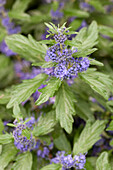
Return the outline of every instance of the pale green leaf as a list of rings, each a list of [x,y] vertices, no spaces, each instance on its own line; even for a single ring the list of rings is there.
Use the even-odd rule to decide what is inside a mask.
[[[35,78],[27,80],[24,80],[23,83],[19,84],[20,85],[15,85],[15,87],[12,93],[11,99],[10,100],[7,106],[7,108],[12,108],[10,107],[14,106],[15,102],[17,102],[19,104],[24,101],[28,99],[37,89],[43,82],[43,81],[47,79],[47,75],[45,74],[40,74],[35,77]]]
[[[68,9],[70,8],[64,10],[64,14],[70,16],[76,16],[78,18],[85,18],[89,17],[89,13],[85,11],[74,9]]]
[[[22,113],[21,112],[20,108],[17,101],[15,101],[13,109],[13,117],[17,118],[18,119],[23,117]]]
[[[49,165],[48,165],[40,169],[41,170],[61,170],[62,169],[60,164],[51,164]]]
[[[62,84],[57,93],[56,96],[55,104],[56,108],[56,116],[57,120],[59,120],[61,127],[65,129],[68,133],[71,133],[72,129],[72,124],[74,120],[73,119],[72,115],[75,115],[75,110],[74,106],[75,98],[72,92],[70,87],[65,83],[63,84]]]
[[[86,27],[82,28],[76,36],[75,38],[74,38],[70,41],[68,41],[69,45],[76,47],[78,51],[74,54],[76,58],[77,55],[79,58],[80,54],[82,56],[88,55],[92,53],[96,50],[95,48],[93,49],[91,48],[97,44],[98,34],[97,23],[94,21],[93,21],[88,28],[88,30]]]
[[[88,69],[86,72],[80,73],[80,78],[82,78],[85,82],[89,84],[91,88],[102,96],[106,99],[108,100],[110,91],[112,90],[113,81],[110,79],[109,75],[104,74],[100,72],[94,71],[92,69]]]
[[[14,4],[12,9],[16,11],[19,11],[20,13],[25,11],[27,8],[31,0],[16,0]]]
[[[61,84],[61,80],[56,78],[51,78],[53,79],[50,79],[47,85],[47,86],[40,90],[38,90],[42,93],[41,94],[35,104],[38,105],[39,105],[45,102],[51,97],[53,97],[54,93],[57,91]]]
[[[99,27],[99,31],[101,34],[106,35],[112,38],[113,38],[113,29],[110,27],[104,25],[100,25]]]
[[[113,131],[113,120],[112,120],[109,125],[107,129],[105,130],[109,131]]]
[[[94,59],[88,58],[90,59],[90,63],[91,65],[104,66],[104,64]]]
[[[106,152],[105,152],[101,153],[101,154],[98,158],[96,162],[96,170],[112,170],[108,160],[108,153]]]
[[[26,59],[30,61],[44,61],[44,59],[46,52],[47,48],[45,44],[38,43],[35,39],[34,40],[30,34],[27,39],[25,36],[19,34],[15,34],[13,35],[7,36],[5,40],[6,40],[6,42],[10,49]]]
[[[56,124],[57,123],[56,118],[55,111],[53,110],[49,112],[41,115],[39,119],[36,127],[34,127],[33,132],[34,135],[37,136],[44,135],[48,133],[49,133],[55,129],[53,128]]]
[[[17,153],[17,150],[15,146],[13,145],[15,144],[6,144],[8,145],[4,145],[2,149],[2,154],[0,156],[0,170],[4,170],[4,169],[9,163],[9,162],[13,161]]]
[[[16,158],[16,161],[13,165],[13,170],[32,170],[32,154],[30,152],[27,152],[19,154]]]
[[[13,140],[13,136],[11,134],[5,133],[7,134],[0,134],[0,144],[7,144],[12,142]]]

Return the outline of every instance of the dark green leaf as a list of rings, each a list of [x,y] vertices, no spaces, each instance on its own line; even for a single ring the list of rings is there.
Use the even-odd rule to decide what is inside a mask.
[[[47,79],[47,75],[45,74],[40,74],[35,77],[35,78],[27,80],[24,80],[23,83],[20,84],[15,86],[15,88],[12,93],[12,96],[7,106],[7,108],[12,108],[10,107],[14,106],[15,102],[17,102],[19,104],[24,101],[28,99],[32,94],[33,93],[37,90],[38,86],[39,88],[40,86],[43,82],[43,81]]]
[[[0,120],[0,134],[2,134],[4,129],[4,125],[1,119]]]
[[[56,78],[51,78],[53,79],[50,79],[47,85],[47,86],[40,90],[41,94],[35,104],[38,105],[39,105],[45,102],[51,97],[53,97],[54,93],[57,91],[61,84],[61,80]]]
[[[77,154],[87,152],[95,143],[97,141],[100,139],[100,136],[105,127],[105,121],[103,121],[97,120],[94,124],[90,125],[92,124],[89,122],[87,122],[87,123],[78,140],[74,145],[73,151],[74,155]]]
[[[93,122],[95,119],[92,111],[91,111],[89,103],[80,98],[77,98],[77,102],[75,104],[76,108],[76,112],[78,116],[79,116],[86,121],[89,119],[89,120]]]
[[[57,120],[59,120],[61,127],[65,129],[68,133],[71,133],[72,129],[72,124],[74,120],[73,119],[72,115],[75,115],[75,110],[74,106],[75,98],[72,92],[71,93],[71,88],[66,84],[62,84],[56,95],[55,105],[56,107],[56,116]]]
[[[61,135],[57,138],[54,139],[54,143],[58,150],[69,152],[71,153],[71,147],[70,143],[67,138],[64,132],[62,131]]]
[[[9,58],[4,55],[0,55],[0,88],[4,86],[5,85],[6,85],[12,81],[14,75],[13,64],[10,59],[11,58]]]

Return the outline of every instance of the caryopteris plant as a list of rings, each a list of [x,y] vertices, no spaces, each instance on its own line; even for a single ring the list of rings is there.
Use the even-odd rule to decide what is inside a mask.
[[[24,12],[29,3],[27,1],[19,6],[21,13],[19,14],[17,9],[17,14],[14,18],[19,20],[19,16],[23,16],[23,20],[18,21],[22,28],[22,34],[16,34],[21,31],[20,26],[16,26],[9,17],[13,15],[20,1],[16,2],[11,14],[4,9],[5,1],[0,1],[0,9],[2,28],[6,30],[3,38],[1,38],[1,51],[0,58],[1,66],[0,70],[2,74],[2,65],[7,68],[4,73],[3,76],[10,79],[7,84],[2,83],[0,94],[0,110],[1,114],[0,125],[0,170],[67,170],[71,169],[80,170],[86,169],[87,170],[112,170],[113,164],[109,163],[108,156],[110,156],[110,162],[112,162],[112,149],[113,144],[112,140],[113,128],[112,114],[113,110],[112,108],[113,104],[112,100],[113,86],[113,76],[105,70],[110,70],[109,63],[104,67],[103,60],[96,56],[101,50],[102,40],[100,37],[100,30],[105,30],[105,28],[101,28],[94,19],[89,25],[83,26],[76,31],[73,28],[73,18],[68,18],[72,20],[72,27],[69,26],[70,20],[62,25],[58,24],[64,15],[71,17],[74,14],[73,8],[71,12],[67,6],[64,10],[64,2],[60,3],[54,2],[51,11],[51,17],[53,22],[45,22],[46,28],[46,36],[45,40],[36,41],[30,33],[27,38],[23,29],[28,25],[36,24],[35,17],[39,15],[41,17],[40,14],[29,15]],[[92,16],[96,6],[92,0],[89,4],[85,2],[81,2],[80,7],[82,9],[87,7],[87,11],[77,10],[75,13],[78,17],[88,18],[91,11]],[[27,25],[23,22],[26,18]],[[9,77],[10,73],[12,74],[12,78]],[[5,58],[3,54],[8,57],[10,58]],[[8,68],[13,72],[7,70]],[[41,18],[39,22],[42,22]]]

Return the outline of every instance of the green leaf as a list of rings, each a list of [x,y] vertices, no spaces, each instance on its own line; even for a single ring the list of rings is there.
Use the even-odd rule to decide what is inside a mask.
[[[113,106],[113,100],[111,100],[107,102],[108,105]]]
[[[21,112],[20,108],[17,101],[15,101],[13,109],[13,117],[17,118],[18,119],[23,117],[22,113]]]
[[[38,121],[38,123],[36,127],[34,127],[33,132],[34,136],[38,136],[47,134],[54,130],[54,128],[53,128],[56,124],[57,123],[56,118],[55,111],[53,110],[45,114],[43,114],[41,115]]]
[[[35,78],[27,80],[24,80],[23,83],[19,84],[20,85],[15,85],[15,87],[12,93],[11,99],[10,100],[7,106],[7,108],[12,108],[10,107],[14,106],[15,102],[17,102],[19,104],[24,101],[28,99],[32,94],[33,93],[37,90],[38,86],[39,88],[40,86],[43,82],[43,81],[47,79],[47,75],[45,74],[40,74],[35,77]]]
[[[25,36],[19,34],[15,34],[13,35],[7,36],[5,40],[6,40],[6,42],[10,49],[26,59],[30,61],[44,61],[44,59],[46,52],[47,48],[45,44],[41,44],[37,42],[37,41],[33,39],[31,35],[29,35],[27,39]]]
[[[14,74],[13,64],[10,58],[9,58],[4,55],[0,55],[0,88],[3,87],[12,81]]]
[[[109,144],[112,148],[113,146],[113,138],[112,140],[110,140]]]
[[[110,27],[102,25],[100,25],[99,28],[99,32],[104,35],[106,35],[112,38],[113,38],[113,29]]]
[[[28,129],[24,129],[23,131],[22,129],[22,135],[27,137],[28,140],[30,140],[31,134],[29,130]]]
[[[0,156],[2,152],[2,145],[0,145]]]
[[[105,130],[109,131],[113,131],[113,120],[112,120],[109,125],[107,129]]]
[[[98,34],[97,24],[94,20],[90,25],[88,29],[85,27],[80,30],[76,37],[71,40],[72,41],[67,41],[67,43],[70,43],[68,44],[77,48],[78,52],[77,52],[73,55],[80,57],[78,56],[82,55],[84,56],[94,52],[96,50],[95,48],[93,49],[91,48],[97,44]]]
[[[85,165],[85,168],[88,170],[95,170],[96,166],[95,166],[97,158],[98,157],[87,157]]]
[[[106,99],[108,100],[110,91],[112,90],[112,86],[113,82],[109,77],[110,76],[105,74],[92,70],[94,69],[88,69],[86,72],[80,73],[80,78],[84,80],[85,82],[89,84],[91,88],[102,96]]]
[[[75,9],[77,10],[73,9],[65,9],[64,12],[65,15],[72,16],[76,16],[78,18],[85,18],[89,17],[89,13],[85,11],[79,10]]]
[[[97,0],[90,0],[88,3],[94,7],[94,8],[100,12],[105,12],[104,6],[102,5],[101,1]]]
[[[104,66],[104,64],[94,59],[88,58],[90,59],[90,63],[91,65]]]
[[[26,10],[28,6],[31,1],[32,0],[16,0],[14,4],[12,9],[15,11],[21,12],[20,13],[25,11]]]
[[[24,152],[26,153],[22,153],[17,156],[16,161],[13,165],[13,170],[31,170],[32,168],[32,154],[29,152]]]
[[[48,165],[40,169],[41,170],[61,170],[62,168],[63,167],[59,164],[52,164]]]
[[[7,134],[0,134],[0,144],[7,144],[12,142],[13,141],[13,137],[12,134],[5,133]]]
[[[96,162],[96,170],[112,170],[110,165],[108,161],[108,153],[106,152],[105,152],[101,153],[101,154],[98,158]]]
[[[74,155],[77,154],[87,152],[95,143],[97,141],[100,139],[100,136],[105,127],[105,121],[103,121],[97,120],[94,124],[90,125],[92,124],[88,121],[78,140],[74,145],[73,151]]]
[[[0,134],[2,134],[4,129],[4,125],[1,119],[0,120]]]
[[[57,28],[54,24],[50,23],[51,24],[46,23],[44,24],[49,28],[49,32],[50,31],[53,33],[57,33]]]
[[[6,29],[5,29],[2,27],[0,27],[0,42],[2,42],[7,34]]]
[[[31,64],[34,66],[41,66],[43,68],[47,68],[52,67],[56,65],[56,63],[51,61],[47,62],[46,61],[42,62],[39,62]]]
[[[9,163],[9,162],[13,161],[17,153],[17,150],[15,146],[13,145],[15,144],[6,144],[8,145],[4,145],[2,150],[2,154],[0,156],[0,169],[3,170]]]
[[[14,11],[10,11],[9,10],[8,15],[11,19],[18,19],[23,21],[27,21],[26,22],[30,20],[30,15],[27,14],[23,12],[21,14],[19,11],[13,10]]]
[[[75,104],[76,108],[76,112],[78,116],[79,116],[86,121],[89,119],[89,120],[93,122],[95,119],[92,111],[91,111],[89,103],[80,98],[77,98],[77,102]]]
[[[59,120],[61,127],[65,129],[67,131],[65,132],[71,133],[72,129],[72,124],[74,120],[73,119],[72,115],[75,115],[75,110],[74,106],[75,98],[72,92],[70,87],[65,83],[63,84],[62,84],[57,93],[56,96],[55,104],[56,108],[56,116],[57,120]]]
[[[7,104],[9,102],[11,95],[10,97],[11,94],[10,93],[11,89],[5,89],[5,91],[0,91],[0,104]]]
[[[69,153],[70,152],[71,154],[71,147],[70,143],[67,138],[64,132],[62,131],[61,135],[57,138],[56,138],[53,140],[55,145],[56,146],[58,150],[65,151]]]
[[[51,97],[53,97],[54,93],[57,91],[61,84],[61,80],[56,78],[51,78],[53,79],[50,79],[47,85],[47,86],[40,90],[38,90],[42,93],[41,94],[35,104],[38,105],[39,105],[45,102]]]

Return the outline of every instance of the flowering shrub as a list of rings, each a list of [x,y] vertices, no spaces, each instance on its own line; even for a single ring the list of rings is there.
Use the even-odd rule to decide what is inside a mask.
[[[6,0],[0,0],[0,78],[0,170],[67,170],[71,169],[80,170],[112,170],[113,166],[113,114],[113,78],[112,74],[113,40],[113,0],[105,1],[95,0],[79,0],[73,1],[65,0],[43,0],[39,1],[33,0]]]

